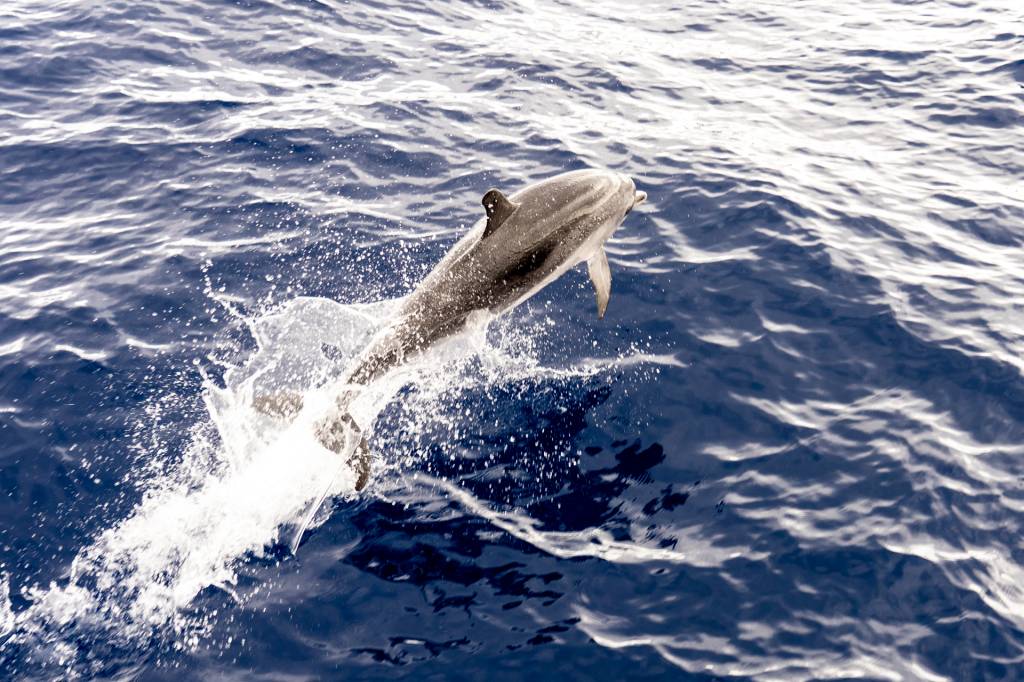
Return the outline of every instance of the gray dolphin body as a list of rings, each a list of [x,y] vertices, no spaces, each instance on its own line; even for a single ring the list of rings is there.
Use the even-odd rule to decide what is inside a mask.
[[[486,214],[437,265],[403,303],[396,318],[376,336],[345,372],[345,387],[329,414],[317,427],[319,440],[326,448],[348,456],[358,475],[356,490],[363,489],[370,475],[369,449],[347,407],[362,388],[430,346],[462,330],[471,314],[482,310],[496,315],[519,304],[577,264],[586,260],[597,298],[598,314],[603,317],[610,294],[610,273],[603,245],[633,207],[647,199],[628,176],[605,170],[584,170],[565,173],[527,187],[508,197],[493,188],[482,199]]]

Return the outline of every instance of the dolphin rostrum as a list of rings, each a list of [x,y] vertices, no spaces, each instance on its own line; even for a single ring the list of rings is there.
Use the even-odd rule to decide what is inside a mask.
[[[626,175],[606,170],[589,169],[564,173],[521,189],[509,197],[493,188],[481,198],[486,215],[457,243],[402,304],[396,318],[373,338],[365,350],[351,362],[344,375],[344,388],[327,415],[316,427],[318,439],[325,447],[345,457],[357,473],[356,490],[362,490],[370,476],[369,449],[347,408],[363,388],[434,344],[461,331],[472,314],[480,311],[494,315],[515,307],[579,263],[585,261],[596,293],[598,317],[603,317],[609,301],[611,276],[603,245],[633,207],[646,200],[646,192],[636,190],[633,180]],[[309,512],[293,543],[294,548],[324,495]],[[291,406],[277,404],[270,407],[279,413],[298,411],[294,401]]]

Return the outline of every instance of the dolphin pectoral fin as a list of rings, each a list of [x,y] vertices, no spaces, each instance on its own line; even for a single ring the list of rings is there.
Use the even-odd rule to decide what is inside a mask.
[[[518,204],[511,202],[500,190],[494,189],[490,189],[483,197],[481,202],[485,209],[487,217],[487,223],[482,238],[486,238],[495,232],[506,219],[518,208]]]
[[[599,248],[595,254],[587,261],[588,267],[588,273],[595,289],[598,313],[599,318],[603,318],[610,298],[611,274],[606,255],[603,248]]]

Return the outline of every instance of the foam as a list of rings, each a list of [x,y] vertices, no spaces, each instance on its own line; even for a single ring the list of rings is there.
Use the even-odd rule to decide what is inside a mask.
[[[203,392],[210,423],[196,424],[187,451],[169,466],[158,467],[141,501],[128,517],[98,535],[71,563],[67,584],[32,587],[24,594],[32,604],[15,615],[7,599],[0,601],[0,633],[33,650],[34,659],[65,666],[76,655],[64,638],[100,635],[107,644],[124,645],[166,629],[182,636],[198,627],[183,612],[205,587],[234,585],[239,559],[264,556],[275,547],[329,481],[328,496],[354,495],[355,473],[315,439],[313,425],[328,409],[332,396],[332,377],[382,323],[396,302],[366,306],[342,305],[323,299],[300,298],[257,318],[245,320],[258,344],[257,350],[242,366],[226,371],[223,387],[204,375]],[[292,423],[259,414],[251,406],[254,394],[293,390],[303,395],[304,407]],[[381,387],[360,400],[361,419],[372,422],[371,413],[390,398]],[[1,576],[0,587],[6,598],[7,576]]]
[[[247,559],[282,555],[281,548],[291,540],[306,511],[326,489],[328,497],[354,496],[355,474],[338,455],[323,448],[314,435],[314,425],[331,408],[345,365],[389,319],[400,300],[364,305],[344,305],[320,298],[298,298],[259,316],[247,317],[222,300],[256,340],[257,349],[240,366],[227,368],[221,384],[204,373],[203,394],[208,416],[194,426],[186,451],[162,464],[155,450],[144,497],[129,516],[98,535],[73,560],[66,583],[32,587],[24,593],[31,606],[14,614],[8,600],[0,598],[0,636],[9,636],[3,647],[23,646],[37,663],[61,666],[68,675],[90,672],[80,642],[91,641],[132,652],[154,637],[173,638],[177,647],[194,647],[213,624],[190,614],[189,606],[201,591],[217,586],[236,597],[237,568]],[[501,323],[496,343],[488,343],[489,316],[475,316],[465,332],[363,390],[349,408],[372,445],[373,419],[410,382],[417,388],[408,398],[411,433],[429,432],[425,422],[447,418],[430,407],[467,381],[491,385],[509,381],[594,375],[631,360],[594,360],[564,371],[541,367],[532,356],[532,332],[520,325]],[[252,397],[281,392],[302,395],[303,409],[291,423],[254,411]],[[407,461],[390,461],[386,453],[373,452],[374,473],[364,495],[382,494],[379,479],[410,465]],[[470,510],[508,530],[478,499],[473,505],[453,486],[441,486]],[[525,532],[515,533],[550,552],[550,540]],[[311,524],[313,528],[330,517],[328,504]],[[467,373],[451,365],[472,362],[474,370]],[[674,362],[639,354],[635,361]],[[0,576],[1,595],[6,596],[6,576]],[[515,528],[530,530],[526,520]]]

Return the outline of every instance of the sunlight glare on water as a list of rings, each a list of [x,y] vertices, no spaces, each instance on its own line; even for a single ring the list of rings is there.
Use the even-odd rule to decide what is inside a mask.
[[[1024,662],[1024,384],[1023,151],[1024,15],[1018,2],[646,2],[493,0],[416,3],[271,0],[57,4],[18,0],[0,11],[0,490],[0,678],[225,678],[254,672],[312,678],[421,676],[742,679],[1016,679]],[[613,287],[607,317],[597,321],[586,275],[573,271],[506,316],[473,329],[360,395],[352,410],[374,452],[373,478],[365,492],[312,435],[351,359],[452,244],[483,215],[479,199],[492,186],[511,193],[534,181],[584,166],[625,172],[649,195],[607,244]],[[254,411],[254,398],[278,392],[302,394],[306,407],[292,424]],[[290,532],[325,485],[331,495],[295,556],[286,551]]]

